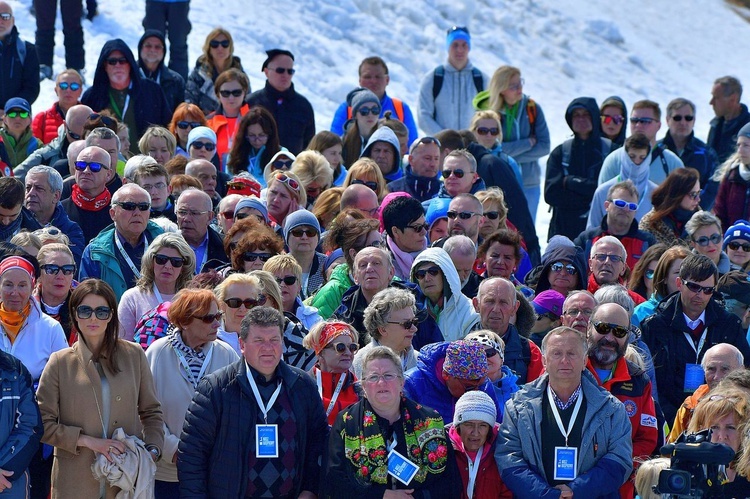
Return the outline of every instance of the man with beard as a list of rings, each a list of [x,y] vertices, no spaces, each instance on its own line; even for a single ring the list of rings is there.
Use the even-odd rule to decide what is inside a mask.
[[[646,372],[624,358],[630,334],[629,317],[626,310],[618,304],[606,303],[596,308],[592,315],[587,330],[588,349],[586,366],[596,379],[598,383],[623,403],[632,426],[634,469],[641,458],[647,458],[655,449],[658,437],[657,421],[654,404],[651,394],[651,383]],[[633,497],[635,472],[620,488],[621,497]]]

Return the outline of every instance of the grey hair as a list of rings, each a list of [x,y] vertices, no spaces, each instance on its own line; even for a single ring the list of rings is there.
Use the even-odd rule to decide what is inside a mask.
[[[26,176],[28,179],[28,175],[35,174],[46,174],[48,179],[48,183],[50,187],[53,192],[61,192],[63,188],[63,181],[62,177],[58,171],[51,166],[43,165],[38,165],[33,167],[27,172]]]
[[[145,194],[148,198],[150,204],[151,200],[151,195],[144,189],[137,184],[133,183],[127,183],[120,188],[112,195],[111,204],[113,206],[117,203],[126,195],[131,193],[131,191],[139,192]]]
[[[358,259],[367,255],[364,253],[373,253],[377,252],[384,258],[386,262],[389,266],[389,268],[394,269],[394,264],[392,254],[388,251],[383,248],[377,247],[365,247],[356,254],[353,262],[354,268],[350,271],[354,272],[357,266],[356,263]]]
[[[251,326],[262,327],[279,327],[279,335],[283,337],[285,321],[284,316],[281,312],[274,308],[269,306],[259,306],[251,309],[242,320],[240,328],[239,337],[243,341],[247,339]]]
[[[386,326],[391,315],[394,311],[406,308],[410,308],[415,312],[415,297],[411,292],[397,288],[386,288],[375,295],[370,303],[365,310],[364,315],[364,324],[366,329],[370,336],[376,340],[381,339],[381,334],[379,328]]]
[[[468,237],[464,235],[456,235],[448,238],[443,245],[443,249],[450,255],[455,251],[460,255],[465,256],[472,256],[476,259],[477,252],[477,248],[473,241]]]
[[[722,233],[721,221],[717,216],[710,212],[706,211],[698,211],[692,215],[685,225],[685,230],[690,238],[701,228],[707,226],[716,225],[720,233]]]
[[[391,348],[384,346],[376,346],[365,353],[362,360],[362,379],[366,377],[365,372],[369,363],[374,360],[382,359],[391,361],[396,369],[399,377],[403,378],[403,366],[399,357]]]
[[[106,127],[99,127],[94,129],[87,135],[85,140],[87,146],[92,146],[95,139],[111,140],[113,137],[116,141],[116,145],[118,153],[119,154],[121,147],[121,142],[119,136],[115,132],[110,129]],[[114,169],[117,166],[115,165],[110,166]]]
[[[620,249],[622,258],[625,260],[627,259],[627,251],[625,247],[621,241],[617,238],[611,235],[607,235],[602,237],[593,243],[591,250],[591,258],[595,254],[595,250],[597,249],[599,245],[606,243],[614,244]]]
[[[468,161],[470,167],[471,173],[477,173],[477,162],[475,158],[468,150],[464,149],[458,149],[452,151],[446,155],[445,159],[452,157],[462,158]]]
[[[150,156],[142,154],[138,154],[128,159],[125,165],[123,172],[123,177],[126,178],[132,182],[135,182],[135,176],[138,170],[141,166],[154,165],[158,164],[156,160]]]
[[[620,305],[628,314],[628,318],[632,317],[634,311],[635,305],[634,301],[624,286],[620,284],[612,284],[602,286],[595,292],[594,297],[598,304],[597,306],[607,303],[614,303]]]

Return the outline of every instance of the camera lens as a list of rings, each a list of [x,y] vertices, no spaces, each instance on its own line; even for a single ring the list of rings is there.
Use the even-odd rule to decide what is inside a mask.
[[[669,477],[668,484],[671,490],[676,491],[680,491],[684,489],[687,485],[685,478],[682,474],[674,474]]]

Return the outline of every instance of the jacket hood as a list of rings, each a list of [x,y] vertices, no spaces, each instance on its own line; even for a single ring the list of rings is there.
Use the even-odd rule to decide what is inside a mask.
[[[549,247],[542,257],[542,269],[539,275],[539,280],[536,288],[537,294],[550,288],[548,277],[549,268],[554,262],[563,261],[573,264],[577,271],[578,275],[578,289],[585,289],[587,281],[586,261],[583,249],[573,244],[569,239],[565,238],[569,244],[559,244],[552,248]]]
[[[401,163],[400,144],[397,136],[389,127],[382,126],[377,128],[370,137],[360,157],[369,157],[374,143],[380,141],[386,142],[394,147],[394,161],[391,172],[388,173],[388,176],[392,176],[396,172],[400,170]],[[389,180],[395,180],[393,177]]]
[[[113,51],[120,51],[128,61],[130,66],[130,76],[133,87],[137,88],[139,81],[138,66],[131,49],[123,40],[117,38],[106,42],[102,48],[100,53],[95,72],[94,81],[92,87],[109,88],[109,80],[105,70],[106,60]]]
[[[612,105],[618,105],[622,108],[624,120],[623,125],[617,137],[612,141],[619,145],[623,145],[626,138],[627,133],[628,129],[628,110],[626,105],[623,99],[618,96],[610,96],[605,99],[602,104],[601,108],[603,108]]]
[[[410,274],[410,281],[417,282],[415,275],[416,269],[421,263],[428,262],[436,264],[442,270],[444,278],[444,291],[446,306],[448,301],[454,296],[461,295],[461,285],[459,276],[451,259],[447,252],[442,248],[434,247],[436,248],[427,248],[418,255],[413,262]],[[445,286],[447,282],[450,293],[446,293]]]
[[[574,109],[579,108],[585,109],[590,114],[592,123],[592,131],[588,140],[592,140],[596,144],[598,143],[601,136],[601,121],[599,108],[595,99],[590,97],[580,97],[573,100],[568,106],[565,114],[565,118],[568,125],[572,129],[572,114]]]
[[[144,43],[147,38],[154,37],[158,38],[164,46],[164,51],[165,55],[159,65],[160,67],[164,65],[164,60],[166,57],[166,51],[167,47],[166,43],[166,39],[164,35],[161,31],[154,29],[147,29],[144,33],[140,39],[137,46],[138,62],[140,66],[141,60],[140,53],[142,49]]]

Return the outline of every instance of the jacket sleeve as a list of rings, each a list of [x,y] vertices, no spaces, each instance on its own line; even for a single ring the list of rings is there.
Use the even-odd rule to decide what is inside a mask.
[[[311,377],[307,376],[299,381],[307,385],[305,396],[307,401],[308,409],[306,454],[305,459],[304,472],[300,486],[300,491],[308,491],[318,495],[321,487],[321,477],[324,465],[322,461],[328,437],[329,427],[322,403]]]
[[[218,420],[220,416],[220,402],[217,395],[218,389],[210,383],[210,378],[204,378],[198,386],[188,409],[178,449],[178,459],[177,464],[180,494],[180,498],[208,498],[208,487],[209,464],[217,432]]]
[[[432,94],[433,92],[434,69],[426,74],[421,83],[418,108],[418,117],[419,127],[428,134],[433,135],[444,129],[434,118],[435,108],[435,102]]]
[[[94,262],[91,258],[91,251],[90,246],[87,246],[83,252],[79,272],[78,280],[80,282],[88,278],[101,278],[101,268],[99,262]]]
[[[554,207],[562,206],[566,203],[565,184],[565,174],[562,163],[562,152],[563,146],[558,146],[552,152],[548,158],[545,176],[544,193],[544,198],[546,203]]]
[[[535,135],[537,142],[532,148],[529,136],[516,141],[503,142],[503,150],[514,158],[520,164],[536,161],[550,152],[551,143],[550,138],[549,131],[542,108],[536,103]],[[521,117],[528,125],[528,114],[526,109],[524,107]]]
[[[530,360],[527,373],[527,382],[533,381],[541,376],[545,371],[541,352],[539,348],[533,341],[527,340],[530,348]]]
[[[410,108],[407,104],[402,101],[403,105],[403,114],[404,112],[403,121],[404,125],[406,126],[409,132],[409,144],[410,144],[419,138],[419,134],[415,120],[412,112]]]
[[[36,114],[33,119],[32,124],[32,134],[40,140],[43,140],[44,136],[45,121],[46,115],[46,111],[43,111]]]
[[[3,403],[13,403],[16,407],[13,427],[9,434],[7,439],[0,448],[0,456],[6,458],[0,465],[3,470],[12,471],[13,475],[7,479],[14,481],[21,477],[23,473],[28,467],[32,458],[39,448],[39,444],[43,433],[42,420],[33,390],[31,377],[29,372],[19,361],[15,361],[18,365],[18,372],[17,393],[12,394],[18,397],[18,401],[10,400]]]
[[[728,181],[729,172],[726,174],[719,184],[712,212],[721,220],[723,226],[728,220],[728,215],[729,215],[726,203],[730,188],[729,179]]]
[[[24,42],[26,45],[26,55],[23,66],[22,85],[20,89],[15,97],[21,97],[28,101],[29,104],[33,104],[37,99],[40,92],[39,69],[39,63],[35,45],[29,42]]]
[[[331,317],[339,306],[342,295],[338,293],[340,286],[336,281],[330,281],[324,285],[312,299],[311,306],[317,308],[320,316],[325,320]]]
[[[632,435],[633,447],[633,458],[648,458],[653,452],[656,447],[658,438],[658,427],[654,402],[652,395],[652,386],[650,381],[648,381],[641,397],[639,410],[637,414],[640,419],[637,423],[632,421],[633,425]],[[648,378],[645,373],[641,376]]]
[[[347,120],[347,112],[348,106],[346,102],[343,102],[336,110],[330,127],[330,131],[335,134],[341,137],[344,133],[344,126]]]
[[[602,220],[606,214],[603,204],[606,199],[606,191],[597,189],[592,199],[591,209],[590,209],[585,230],[587,231],[592,229],[601,227]]]
[[[616,160],[617,154],[609,154],[605,159],[600,170],[598,178],[598,186],[609,180],[616,177],[619,174],[621,165],[617,158]]]
[[[69,219],[68,222],[64,228],[59,228],[68,236],[70,244],[69,247],[74,257],[76,263],[80,268],[82,256],[86,245],[85,237],[79,224]]]
[[[38,402],[44,428],[43,442],[51,445],[72,454],[78,454],[77,440],[82,433],[82,428],[64,424],[59,421],[61,392],[59,369],[61,361],[57,355],[53,353],[42,374],[37,392]]]
[[[157,398],[152,375],[144,352],[140,346],[132,343],[128,345],[138,358],[138,363],[140,370],[139,376],[140,382],[138,394],[138,411],[143,429],[143,439],[146,444],[156,446],[161,450],[164,446],[164,428],[163,413],[160,402]]]

